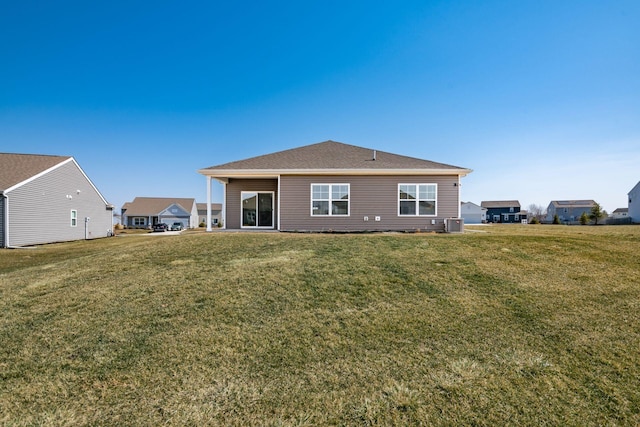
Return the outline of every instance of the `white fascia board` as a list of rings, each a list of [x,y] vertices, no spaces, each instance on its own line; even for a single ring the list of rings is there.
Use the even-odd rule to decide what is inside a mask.
[[[206,176],[210,176],[217,179],[221,179],[233,177],[242,178],[276,178],[280,176],[293,175],[337,175],[352,176],[375,175],[438,175],[465,176],[473,171],[470,169],[287,169],[261,170],[251,169],[243,170],[239,169],[225,170],[218,170],[202,169],[197,172]]]

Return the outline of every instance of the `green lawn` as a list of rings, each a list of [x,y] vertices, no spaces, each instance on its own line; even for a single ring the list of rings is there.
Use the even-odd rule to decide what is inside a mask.
[[[184,233],[179,236],[137,235],[0,252],[0,425],[250,425],[273,426],[360,425],[511,425],[640,425],[640,226],[596,227],[536,226],[482,226],[461,235],[427,234],[386,234]]]

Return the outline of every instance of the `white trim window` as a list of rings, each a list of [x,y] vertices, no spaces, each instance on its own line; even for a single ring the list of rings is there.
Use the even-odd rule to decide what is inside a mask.
[[[146,218],[144,217],[133,217],[133,226],[145,226],[146,224]]]
[[[311,184],[311,216],[350,216],[350,184]]]
[[[402,183],[398,185],[398,216],[437,216],[437,184],[408,184]]]
[[[77,225],[77,218],[78,218],[77,214],[77,210],[71,210],[70,215],[70,226],[72,227],[76,227]]]

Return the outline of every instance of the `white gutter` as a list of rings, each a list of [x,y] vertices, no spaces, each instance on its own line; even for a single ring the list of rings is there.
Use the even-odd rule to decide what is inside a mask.
[[[4,206],[5,210],[4,215],[4,222],[3,226],[4,234],[4,247],[8,248],[10,247],[9,242],[9,200],[8,196],[1,191],[0,192],[0,197],[4,198],[5,200]]]

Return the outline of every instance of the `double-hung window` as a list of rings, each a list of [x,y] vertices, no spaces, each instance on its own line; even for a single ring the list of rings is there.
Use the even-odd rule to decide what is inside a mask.
[[[435,216],[437,213],[437,184],[399,184],[398,189],[398,212],[400,216]]]
[[[77,225],[77,210],[71,210],[70,217],[70,226],[72,227],[76,227]]]
[[[311,216],[348,216],[350,212],[349,208],[350,194],[350,184],[311,184]]]

